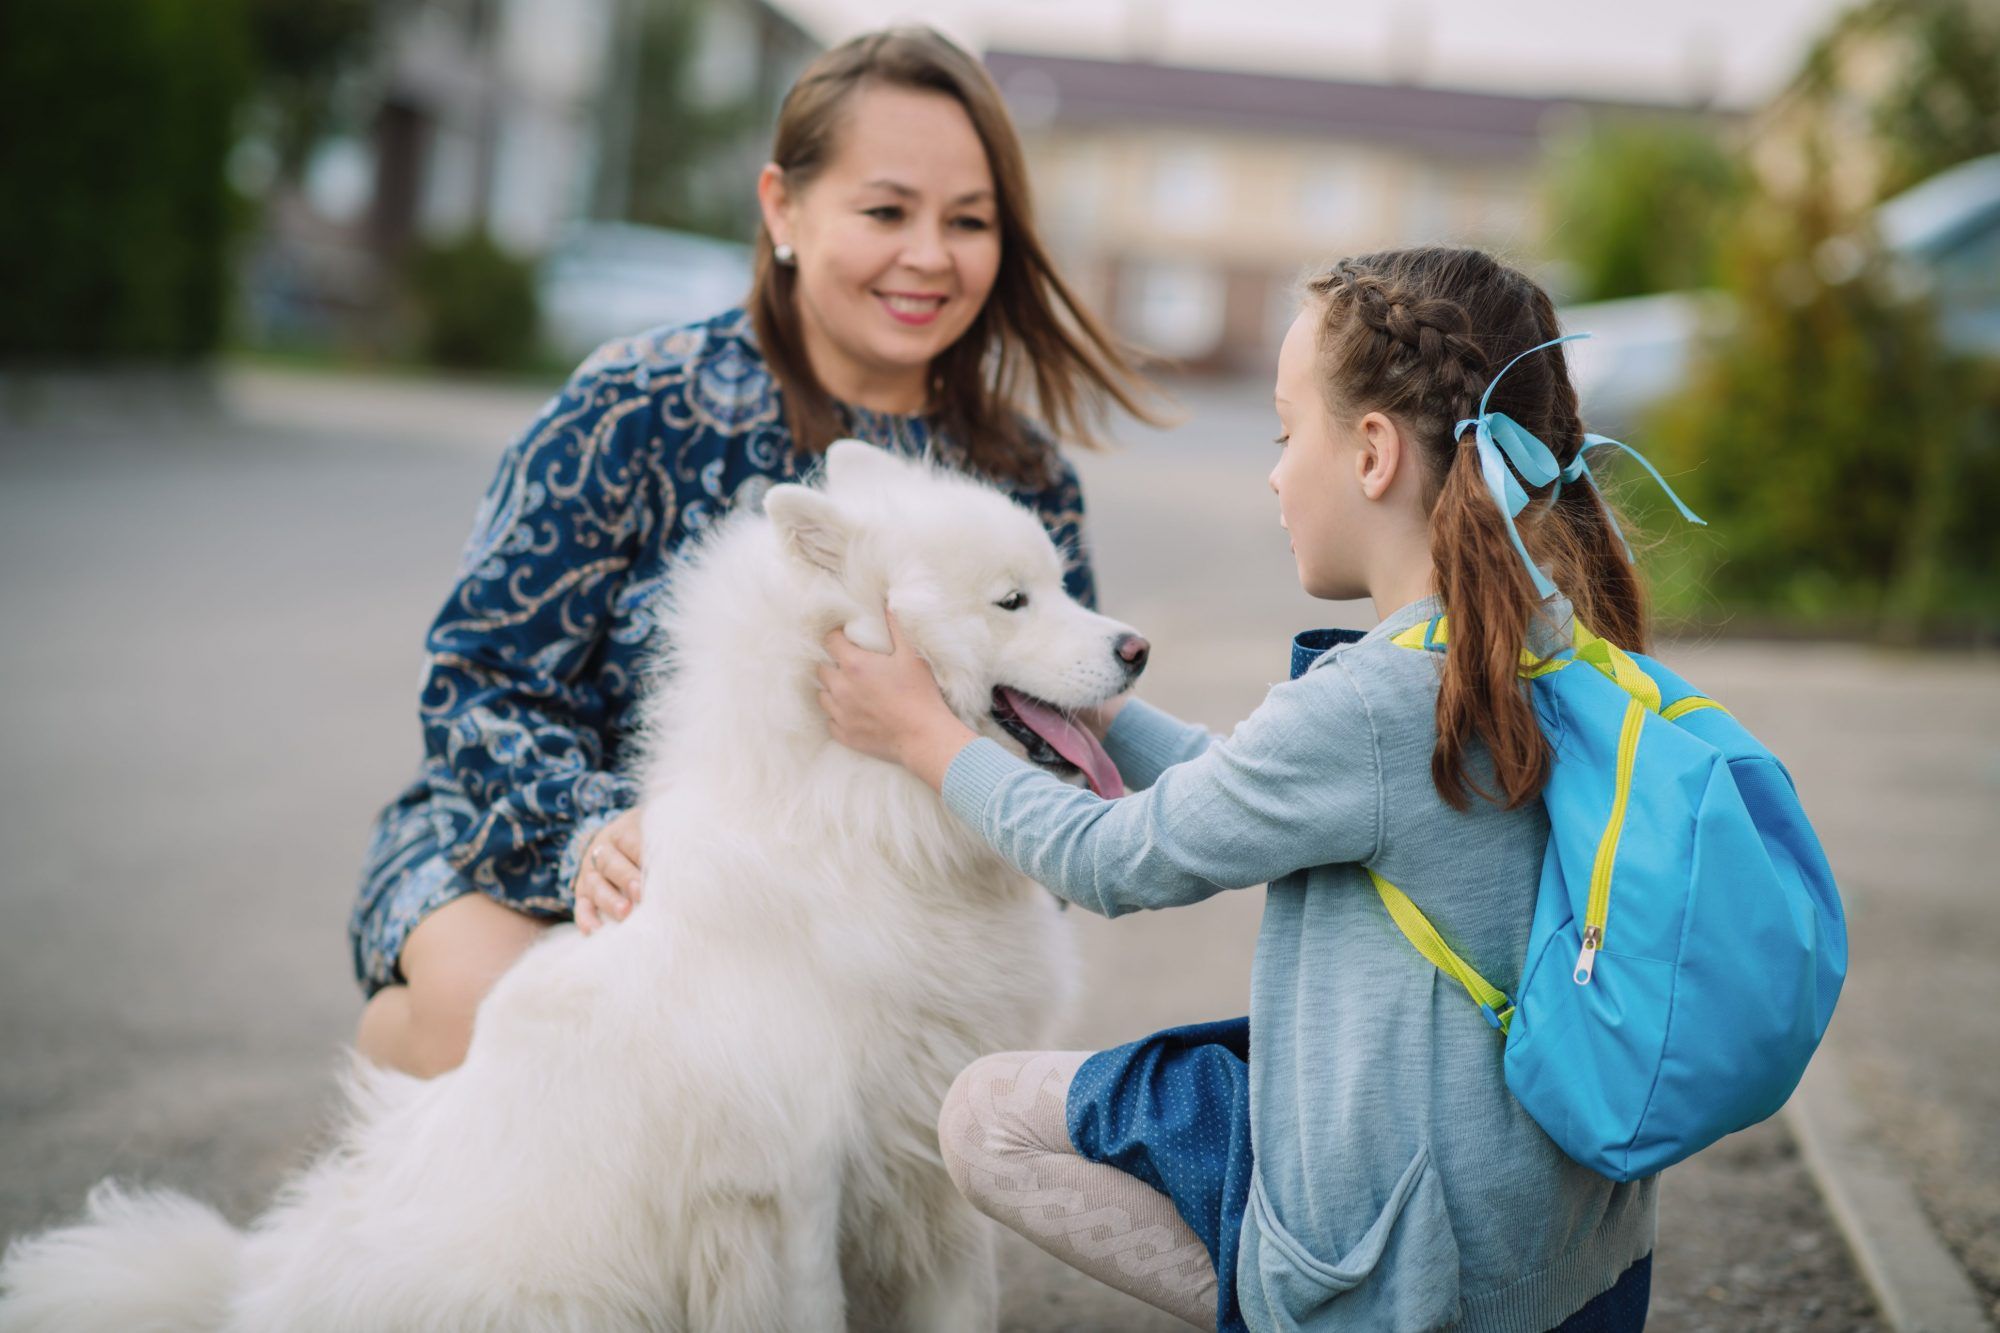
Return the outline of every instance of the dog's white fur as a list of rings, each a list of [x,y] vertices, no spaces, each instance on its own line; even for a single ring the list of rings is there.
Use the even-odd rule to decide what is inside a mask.
[[[1102,700],[1128,683],[1115,646],[1128,629],[1064,597],[1057,554],[1036,519],[991,489],[846,441],[830,450],[824,487],[776,486],[762,515],[733,516],[679,570],[661,620],[668,647],[646,703],[643,901],[627,919],[587,937],[560,926],[529,951],[481,1004],[464,1066],[428,1082],[354,1062],[346,1132],[245,1234],[186,1197],[97,1187],[82,1223],[15,1243],[0,1270],[0,1331],[83,1333],[700,1330],[980,1330],[997,1322],[990,1224],[959,1197],[941,1165],[934,1120],[953,1076],[984,1051],[1043,1045],[1070,990],[1074,955],[1052,898],[1001,861],[910,774],[831,743],[815,698],[822,637],[835,624],[880,647],[885,598],[962,718],[1004,741],[988,710],[997,682],[1072,708]],[[995,605],[1017,590],[1029,597],[1018,611]]]

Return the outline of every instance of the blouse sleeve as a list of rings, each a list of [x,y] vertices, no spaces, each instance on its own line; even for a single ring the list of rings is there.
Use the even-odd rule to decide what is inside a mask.
[[[1381,841],[1380,755],[1365,702],[1349,674],[1336,663],[1273,689],[1264,703],[1228,737],[1207,746],[1191,759],[1163,771],[1148,789],[1110,801],[1064,783],[983,738],[966,745],[947,770],[943,790],[946,803],[1006,859],[1060,897],[1107,917],[1198,902],[1224,890],[1249,887],[1310,866],[1370,860]]]
[[[632,512],[646,427],[646,393],[592,357],[504,454],[479,509],[452,591],[427,636],[420,713],[428,761],[448,773],[454,790],[437,792],[438,831],[448,862],[483,891],[533,912],[568,912],[578,825],[599,826],[636,801],[635,783],[605,769],[612,704],[594,676],[615,595],[636,554],[638,525]]]

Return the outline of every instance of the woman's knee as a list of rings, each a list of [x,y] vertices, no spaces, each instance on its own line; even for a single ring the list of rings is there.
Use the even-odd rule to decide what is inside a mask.
[[[469,1042],[474,1013],[494,983],[542,933],[546,925],[476,893],[455,899],[430,913],[412,929],[402,951],[401,968],[409,985],[409,1018],[417,1040],[430,1049],[434,1060],[446,1067],[459,1063]]]

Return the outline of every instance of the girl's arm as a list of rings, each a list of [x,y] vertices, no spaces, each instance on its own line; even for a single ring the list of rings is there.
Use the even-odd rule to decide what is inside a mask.
[[[1369,860],[1377,849],[1381,822],[1379,752],[1364,700],[1338,660],[1270,691],[1264,703],[1228,737],[1160,773],[1149,789],[1110,802],[1068,785],[973,732],[949,712],[921,658],[898,638],[891,655],[856,649],[836,632],[827,643],[835,664],[821,669],[822,696],[835,738],[861,751],[902,763],[941,792],[948,806],[1014,865],[1064,898],[1105,916],[1196,902],[1225,889],[1248,887],[1311,865]]]
[[[1206,728],[1183,721],[1137,698],[1126,698],[1100,739],[1129,790],[1136,791],[1150,787],[1167,768],[1196,758],[1222,737]]]

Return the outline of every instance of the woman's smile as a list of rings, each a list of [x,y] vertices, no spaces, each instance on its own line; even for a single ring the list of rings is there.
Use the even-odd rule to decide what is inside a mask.
[[[900,322],[909,325],[925,325],[934,321],[949,298],[942,295],[897,292],[875,291],[874,294],[889,314]]]

